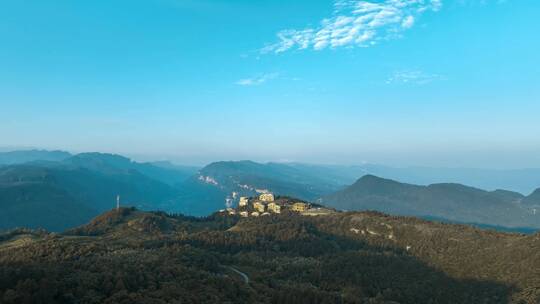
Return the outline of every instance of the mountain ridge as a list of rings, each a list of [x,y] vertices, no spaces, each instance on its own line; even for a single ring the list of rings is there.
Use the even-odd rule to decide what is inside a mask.
[[[86,153],[73,156],[59,162],[50,162],[36,161],[28,163],[0,167],[0,202],[4,209],[0,212],[0,216],[14,220],[4,221],[0,227],[5,229],[20,226],[35,228],[47,228],[56,231],[75,226],[108,209],[115,204],[117,195],[121,197],[121,203],[145,209],[164,209],[168,206],[173,205],[180,191],[173,185],[175,180],[180,183],[191,174],[174,169],[153,167],[152,165],[133,162],[129,159],[118,155],[95,153]],[[63,194],[59,202],[64,203],[63,207],[53,208],[57,205],[52,197],[52,193]],[[34,187],[25,186],[25,191],[20,190],[20,183],[33,183]],[[57,213],[72,216],[63,221],[55,215]],[[70,213],[62,212],[70,209]],[[14,197],[15,192],[20,195]]]
[[[9,165],[18,164],[35,161],[62,161],[72,156],[71,153],[59,150],[53,150],[55,151],[32,149],[34,150],[19,150],[3,152],[0,152],[0,165]]]
[[[451,221],[466,222],[509,227],[521,227],[525,226],[540,228],[540,218],[537,218],[533,210],[520,202],[527,198],[517,193],[503,190],[489,191],[454,183],[441,183],[424,186],[403,183],[370,175],[367,175],[359,179],[352,185],[343,190],[321,198],[320,202],[329,206],[344,210],[375,210],[397,215],[404,215],[426,217],[440,217]]]
[[[528,196],[524,198],[522,202],[529,205],[534,206],[540,207],[540,188],[538,188],[532,193]]]
[[[88,209],[73,207],[74,216],[79,208],[86,211],[74,217],[82,221],[114,205],[117,195],[121,195],[121,203],[147,210],[156,209],[199,216],[205,216],[217,210],[236,205],[240,196],[253,196],[266,191],[279,195],[295,197],[312,202],[321,197],[326,198],[346,188],[345,182],[351,179],[354,170],[344,174],[341,167],[311,165],[307,164],[259,163],[251,161],[230,161],[216,162],[202,168],[179,166],[168,163],[140,163],[119,155],[93,152],[73,155],[61,161],[50,161],[36,160],[23,164],[0,167],[0,182],[5,189],[9,186],[15,187],[19,181],[32,181],[45,184],[34,189],[45,196],[41,199],[33,195],[34,210],[30,207],[32,202],[27,200],[26,207],[17,209],[17,199],[25,198],[22,190],[8,193],[19,193],[20,197],[8,198],[7,193],[0,202],[11,207],[1,214],[9,219],[8,210],[33,217],[32,212],[43,206],[52,197],[46,193],[66,192],[61,201],[71,200],[74,206],[84,206]],[[450,221],[509,228],[531,226],[529,215],[540,204],[532,195],[527,197],[515,192],[503,190],[486,191],[453,183],[442,183],[425,186],[401,183],[390,179],[381,180],[373,175],[368,174],[360,178],[356,178],[349,183],[365,183],[364,195],[371,196],[366,205],[358,207],[400,214],[439,218]],[[490,210],[486,201],[491,201],[495,209],[494,214],[476,212],[475,217],[464,216],[465,211],[477,205]],[[55,221],[51,220],[54,210],[44,210],[45,223],[55,224],[55,230],[65,227],[56,225]],[[22,221],[11,225],[37,228],[38,224]],[[459,199],[462,211],[455,216],[447,216],[456,212],[456,208],[451,205]],[[348,210],[357,209],[354,205],[341,203],[335,206]],[[429,195],[418,201],[418,192],[428,188]],[[513,218],[510,222],[503,221],[504,215]],[[509,213],[503,212],[503,207],[511,208]],[[519,216],[525,216],[526,221],[518,220]],[[20,170],[17,174],[8,174],[14,170]],[[33,189],[26,185],[25,192]],[[452,207],[444,209],[445,204]],[[380,193],[375,192],[379,186]],[[349,201],[355,200],[351,195]]]

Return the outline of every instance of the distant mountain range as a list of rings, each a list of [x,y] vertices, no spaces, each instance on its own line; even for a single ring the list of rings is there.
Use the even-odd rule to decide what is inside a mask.
[[[403,183],[370,175],[366,175],[347,188],[322,198],[320,203],[342,210],[374,210],[396,215],[404,215],[443,219],[457,222],[482,224],[509,227],[531,227],[540,228],[540,201],[538,196],[539,190],[527,197],[515,192],[500,190],[490,192],[458,184],[432,184],[428,186],[421,186]]]
[[[177,186],[196,172],[196,168],[188,167],[155,165],[148,163],[137,163],[116,155],[93,153],[85,153],[52,162],[48,156],[44,160],[31,158],[30,162],[0,167],[0,229],[7,229],[20,226],[35,228],[41,227],[56,231],[79,225],[100,213],[113,207],[118,194],[123,204],[141,208],[163,210],[178,198],[179,192]]]
[[[315,201],[322,197],[323,202],[340,209],[355,210],[373,209],[396,214],[413,215],[458,222],[513,227],[538,227],[538,219],[530,215],[540,209],[540,189],[528,196],[515,192],[499,190],[490,192],[454,184],[443,184],[427,186],[414,186],[376,178],[368,173],[379,172],[386,178],[402,174],[404,180],[430,180],[427,175],[413,170],[407,175],[404,170],[372,165],[349,166],[318,165],[294,163],[258,163],[250,161],[231,161],[215,162],[202,168],[175,165],[167,162],[139,163],[118,155],[95,153],[85,153],[74,155],[59,151],[33,151],[0,152],[0,230],[21,226],[34,228],[43,227],[56,232],[82,223],[115,205],[116,196],[120,195],[122,204],[146,210],[156,210],[200,216],[205,216],[217,210],[236,204],[240,196],[252,196],[268,191],[278,195],[297,197],[304,200]]]
[[[329,194],[343,188],[348,178],[337,177],[331,174],[324,174],[324,168],[308,165],[294,165],[274,163],[262,164],[250,161],[224,161],[210,164],[199,171],[179,186],[180,194],[178,201],[182,202],[173,206],[168,206],[168,210],[195,215],[206,215],[223,208],[235,205],[240,196],[253,196],[267,191],[280,195],[294,196],[306,200],[314,200],[323,195]]]
[[[540,168],[516,169],[446,168],[420,167],[392,167],[375,164],[349,165],[328,165],[293,163],[269,163],[270,167],[274,164],[287,169],[297,169],[301,174],[328,181],[332,184],[344,186],[352,184],[359,178],[365,175],[373,175],[395,180],[405,183],[424,185],[439,183],[457,183],[488,190],[505,189],[528,195],[540,186]],[[36,161],[61,161],[73,156],[69,152],[58,151],[30,150],[27,151],[0,152],[0,165],[18,164]],[[155,162],[151,165],[165,168],[181,170],[188,168],[187,172],[195,172],[199,167],[176,166],[168,162]],[[217,162],[221,163],[242,163],[240,162]]]
[[[369,174],[399,181],[405,183],[424,185],[439,183],[457,183],[471,186],[477,188],[489,190],[505,189],[527,195],[529,194],[540,186],[540,168],[512,169],[492,169],[470,168],[441,168],[419,167],[407,167],[399,168],[368,164],[360,166],[364,173],[356,176],[356,178]]]
[[[70,153],[62,151],[33,150],[28,150],[24,151],[20,151],[0,152],[0,165],[5,165],[20,164],[35,161],[62,161],[72,156]]]

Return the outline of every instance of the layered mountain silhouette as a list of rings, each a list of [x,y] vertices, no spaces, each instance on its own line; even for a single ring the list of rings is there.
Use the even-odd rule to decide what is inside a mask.
[[[519,193],[504,190],[486,191],[458,184],[434,184],[426,186],[421,186],[403,183],[370,175],[366,175],[349,187],[321,199],[322,203],[332,207],[344,210],[374,210],[397,215],[405,215],[436,218],[452,221],[510,227],[531,227],[540,228],[540,215],[526,202],[535,200],[536,192],[527,198]]]
[[[197,170],[190,167],[172,167],[156,166],[149,163],[137,163],[121,156],[95,153],[85,153],[66,158],[57,162],[34,159],[30,163],[0,167],[0,207],[0,229],[7,229],[17,227],[45,228],[56,231],[79,225],[100,213],[111,208],[116,202],[117,195],[119,195],[123,204],[144,209],[167,209],[178,198],[179,190],[175,185],[183,182]]]
[[[118,174],[123,174],[137,172],[157,181],[173,186],[180,184],[195,173],[198,168],[189,166],[176,166],[167,162],[149,163],[141,163],[135,162],[123,156],[111,154],[93,153],[83,153],[74,156],[63,161],[62,165],[69,165],[111,175]]]
[[[96,215],[98,210],[89,205],[85,204],[65,190],[56,186],[46,181],[24,181],[6,184],[2,181],[0,184],[0,230],[18,227],[45,228],[55,231],[59,231],[79,225]],[[2,171],[0,178],[5,178]]]
[[[417,167],[391,167],[372,164],[367,164],[359,166],[352,167],[356,169],[362,169],[363,174],[359,174],[355,176],[356,179],[364,175],[373,175],[395,180],[406,183],[425,185],[440,183],[457,183],[471,186],[476,188],[490,190],[504,189],[525,194],[529,194],[539,187],[540,181],[540,169],[536,168],[522,169],[493,169],[471,168],[447,168]]]
[[[53,161],[55,162],[62,161],[72,156],[70,153],[63,151],[32,150],[31,150],[23,150],[25,151],[20,151],[0,152],[0,165],[7,165],[18,164],[36,161]]]
[[[259,163],[247,161],[224,161],[212,163],[204,167],[180,186],[181,194],[180,198],[181,204],[174,207],[173,211],[196,215],[206,215],[229,206],[234,206],[240,196],[253,196],[266,191],[279,195],[297,197],[301,199],[310,201],[344,188],[348,184],[352,183],[356,178],[353,173],[344,167],[319,165],[312,165],[293,163]]]
[[[236,204],[240,196],[253,196],[266,191],[279,195],[295,197],[309,201],[315,201],[321,197],[324,204],[343,210],[377,210],[398,215],[411,215],[456,222],[508,227],[521,227],[538,228],[540,209],[540,189],[527,197],[519,193],[505,190],[486,191],[456,184],[437,184],[422,186],[401,183],[364,174],[379,167],[371,166],[341,166],[270,163],[263,164],[250,161],[227,161],[213,163],[203,168],[176,165],[166,162],[140,163],[118,155],[95,153],[72,154],[55,151],[21,151],[11,153],[11,165],[0,165],[0,230],[18,227],[45,228],[58,231],[84,223],[92,217],[114,206],[120,194],[122,206],[134,206],[143,210],[157,210],[199,216],[206,216],[216,211]],[[354,183],[360,175],[364,177]]]

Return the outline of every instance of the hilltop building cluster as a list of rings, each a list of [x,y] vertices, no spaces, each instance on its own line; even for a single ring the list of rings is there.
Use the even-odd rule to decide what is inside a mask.
[[[252,217],[265,216],[273,214],[280,214],[283,212],[294,212],[309,215],[320,215],[324,213],[328,213],[331,211],[324,208],[318,208],[309,203],[282,197],[277,198],[271,193],[263,193],[256,197],[239,197],[238,208],[228,208],[222,211],[229,213],[230,215],[234,215],[238,214],[242,217]]]

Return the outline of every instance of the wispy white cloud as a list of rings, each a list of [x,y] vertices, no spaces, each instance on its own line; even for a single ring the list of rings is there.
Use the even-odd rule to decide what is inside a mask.
[[[278,32],[278,42],[262,48],[261,53],[279,53],[294,49],[302,50],[307,49],[321,50],[327,48],[352,47],[367,47],[375,44],[380,40],[399,36],[401,32],[410,28],[414,25],[417,18],[426,11],[438,11],[442,5],[442,0],[388,0],[380,1],[372,0],[368,1],[354,0],[336,0],[333,15],[321,21],[318,27],[299,30],[295,29],[289,29]]]
[[[235,84],[243,86],[255,86],[263,84],[267,82],[268,81],[275,79],[279,77],[279,73],[266,73],[268,74],[263,74],[255,76],[256,77],[242,79],[238,80]]]
[[[396,71],[387,79],[386,84],[409,84],[422,85],[430,83],[434,81],[444,79],[444,77],[440,75],[427,73],[420,70],[403,70],[399,71]]]

